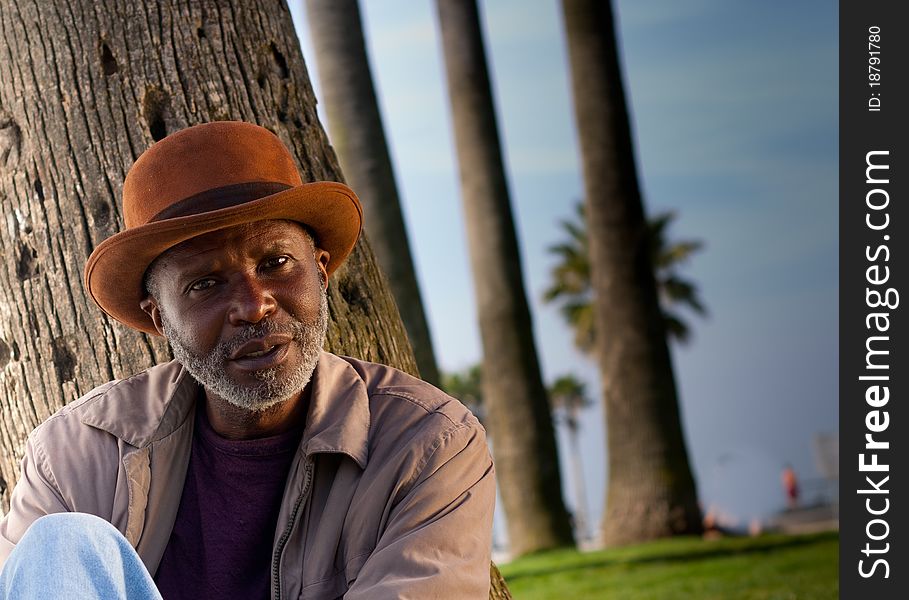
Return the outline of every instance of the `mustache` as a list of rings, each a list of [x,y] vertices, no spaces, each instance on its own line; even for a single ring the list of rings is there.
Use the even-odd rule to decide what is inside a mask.
[[[249,325],[228,340],[220,342],[214,347],[211,354],[226,362],[242,346],[248,342],[272,334],[283,334],[291,336],[296,342],[302,342],[305,334],[305,324],[295,321],[280,324],[269,321],[265,321]]]

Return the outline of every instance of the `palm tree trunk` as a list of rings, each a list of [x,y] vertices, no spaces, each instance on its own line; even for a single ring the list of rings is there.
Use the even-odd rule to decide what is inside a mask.
[[[363,203],[366,229],[378,263],[387,278],[412,345],[421,377],[434,385],[440,385],[440,378],[414,267],[396,184],[366,52],[358,0],[306,0],[308,21],[314,45],[332,143],[337,153],[345,176]]]
[[[609,2],[598,0],[562,0],[567,35],[575,108],[584,172],[592,282],[595,298],[596,340],[607,423],[609,477],[603,540],[608,545],[630,543],[676,534],[701,532],[701,517],[681,426],[675,382],[649,254],[647,229],[637,175]]]
[[[574,513],[575,537],[579,542],[588,539],[590,531],[589,520],[589,512],[587,506],[586,490],[583,470],[582,457],[579,444],[578,427],[575,421],[574,425],[569,424],[569,443],[571,451],[571,456],[576,502]]]
[[[573,544],[569,518],[563,502],[555,437],[545,390],[541,378],[527,301],[524,293],[522,269],[502,160],[477,6],[474,1],[437,0],[454,127],[463,200],[483,350],[483,396],[487,411],[487,421],[493,438],[499,485],[505,509],[511,552],[516,555],[543,549]]]

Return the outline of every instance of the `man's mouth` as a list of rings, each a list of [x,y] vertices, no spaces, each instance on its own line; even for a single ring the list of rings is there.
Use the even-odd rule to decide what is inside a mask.
[[[248,341],[235,350],[230,357],[230,361],[243,370],[260,370],[272,368],[280,364],[285,359],[293,337],[286,334],[270,334],[265,337]]]
[[[246,358],[255,358],[263,356],[275,350],[275,348],[288,344],[293,338],[290,334],[272,333],[256,339],[248,340],[237,348],[230,356],[230,360],[238,360]]]
[[[259,351],[251,352],[237,358],[254,358],[258,357],[263,356],[273,351],[277,346],[271,346],[266,349]]]

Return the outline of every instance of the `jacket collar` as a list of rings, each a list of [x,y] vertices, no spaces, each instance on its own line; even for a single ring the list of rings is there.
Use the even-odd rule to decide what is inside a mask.
[[[369,399],[365,383],[356,370],[344,358],[323,351],[312,379],[312,393],[301,447],[306,455],[317,453],[344,453],[351,457],[361,468],[365,468],[368,458],[368,439],[370,423]]]
[[[151,368],[129,378],[114,382],[99,394],[86,400],[81,419],[83,423],[106,431],[135,447],[142,448],[169,435],[185,422],[195,404],[198,385],[179,363],[172,361]]]
[[[151,368],[130,378],[116,382],[98,395],[87,399],[81,421],[86,424],[106,431],[135,447],[142,448],[171,434],[183,424],[192,412],[199,389],[198,384],[178,362],[173,361]],[[368,438],[370,422],[369,400],[365,384],[356,370],[344,358],[322,351],[312,381],[312,392],[301,448],[305,454],[324,453],[345,453],[365,469],[368,458]]]

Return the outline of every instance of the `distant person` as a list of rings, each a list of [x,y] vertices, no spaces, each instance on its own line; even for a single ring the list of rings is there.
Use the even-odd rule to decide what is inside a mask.
[[[791,465],[786,464],[783,470],[782,477],[782,482],[787,501],[787,507],[791,510],[798,506],[799,490],[798,481],[794,470]]]

